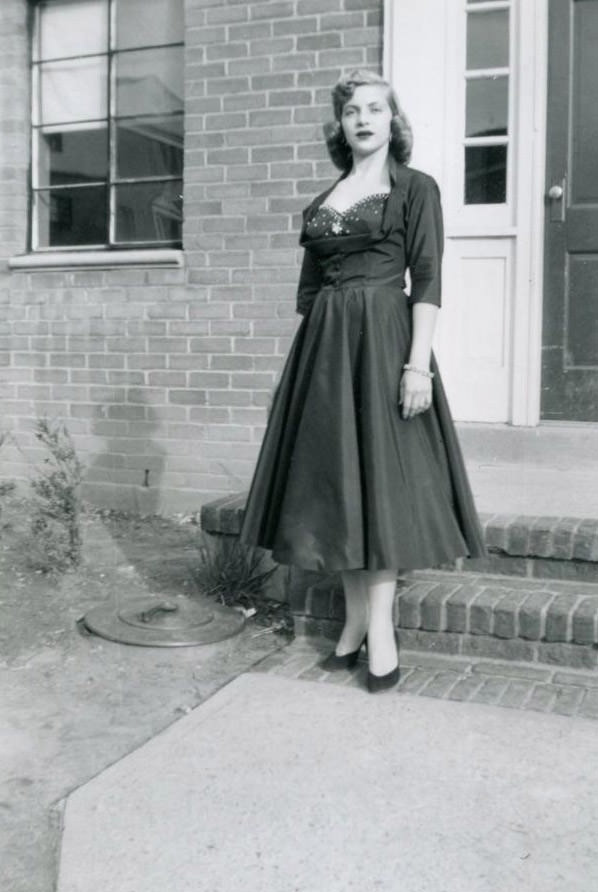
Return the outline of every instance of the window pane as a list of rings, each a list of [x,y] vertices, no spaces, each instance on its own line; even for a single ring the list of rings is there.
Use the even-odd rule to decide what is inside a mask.
[[[90,182],[105,181],[108,175],[108,139],[106,125],[95,125],[64,129],[52,128],[48,131],[39,131],[37,135],[38,143],[38,174],[37,185],[42,186]]]
[[[117,177],[128,178],[152,176],[181,175],[183,168],[183,115],[162,118],[158,117],[127,119],[117,121],[116,143]]]
[[[183,111],[183,47],[127,52],[116,56],[117,75],[116,88],[117,115],[121,116],[145,114],[161,114]]]
[[[33,56],[44,60],[106,52],[108,48],[108,0],[61,0],[50,4],[41,4],[40,12],[39,56]]]
[[[183,42],[184,32],[183,0],[116,0],[116,49],[167,44],[172,43]]]
[[[107,240],[107,222],[106,189],[103,185],[94,187],[68,188],[37,192],[35,197],[38,220],[38,235],[39,247],[59,247],[90,245],[103,245]]]
[[[469,14],[467,18],[467,70],[488,68],[509,67],[509,10],[499,10]]]
[[[182,180],[174,180],[167,182],[162,182],[120,185],[116,187],[116,242],[144,242],[153,241],[180,242],[182,238]]]
[[[495,135],[506,135],[508,126],[508,77],[502,76],[493,78],[483,78],[468,80],[466,96],[466,137],[479,137]]]
[[[489,204],[506,203],[507,146],[501,146],[469,146],[465,148],[465,204]]]
[[[105,118],[107,114],[107,84],[108,78],[107,57],[92,57],[86,59],[49,63],[40,66],[40,87],[41,123],[46,124]]]

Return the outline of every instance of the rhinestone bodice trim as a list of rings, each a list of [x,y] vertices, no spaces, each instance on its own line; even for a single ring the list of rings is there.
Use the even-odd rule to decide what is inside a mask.
[[[326,236],[343,235],[349,235],[355,232],[363,222],[377,222],[382,213],[390,192],[378,192],[365,196],[352,204],[345,211],[340,211],[330,205],[324,204],[320,205],[307,227],[310,235]]]

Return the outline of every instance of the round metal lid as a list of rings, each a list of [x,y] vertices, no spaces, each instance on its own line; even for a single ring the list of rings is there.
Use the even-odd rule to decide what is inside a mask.
[[[216,604],[203,604],[186,596],[133,598],[121,607],[116,605],[102,605],[92,609],[83,618],[83,622],[89,631],[109,640],[136,645],[173,647],[213,643],[235,635],[243,628],[245,620],[242,612]]]

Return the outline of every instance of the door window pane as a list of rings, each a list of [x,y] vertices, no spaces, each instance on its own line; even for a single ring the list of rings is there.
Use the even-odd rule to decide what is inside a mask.
[[[466,146],[465,151],[465,204],[487,204],[506,203],[507,145],[497,145],[495,146]]]
[[[509,67],[509,10],[498,10],[496,11],[480,12],[468,15],[467,20],[467,70]]]
[[[70,2],[46,3],[41,5],[39,44],[39,55],[33,57],[46,60],[105,52],[108,44],[108,0],[70,0]]]
[[[116,48],[121,49],[184,42],[184,0],[116,0]]]
[[[36,205],[38,220],[38,231],[39,247],[48,247],[92,245],[102,245],[106,242],[107,224],[107,210],[106,187],[102,186],[56,189],[49,191],[40,191],[36,193]]]
[[[163,241],[180,242],[182,235],[182,180],[133,184],[116,186],[116,242]]]
[[[63,129],[38,130],[38,158],[37,185],[42,186],[104,181],[108,178],[108,140],[106,123],[91,126]]]
[[[116,93],[117,115],[124,116],[171,113],[183,111],[183,51],[181,46],[157,49],[127,52],[118,55],[115,60],[117,73],[116,82]]]
[[[40,64],[40,89],[41,123],[46,124],[98,119],[107,117],[107,96],[108,76],[107,57],[100,56],[82,59]]]
[[[182,114],[163,118],[158,117],[127,119],[121,119],[117,122],[116,139],[117,177],[124,178],[171,175],[176,176],[182,175],[183,165],[183,119]]]
[[[501,76],[492,78],[475,78],[467,81],[466,96],[466,137],[481,137],[495,135],[506,135],[508,127],[508,77]]]

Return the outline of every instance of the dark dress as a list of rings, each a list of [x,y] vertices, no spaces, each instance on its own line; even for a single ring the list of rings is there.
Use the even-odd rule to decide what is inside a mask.
[[[321,206],[334,187],[321,194],[305,211],[300,242],[305,248],[296,305],[303,318],[292,345],[273,403],[245,512],[241,541],[269,549],[277,562],[320,571],[430,568],[464,555],[484,556],[483,538],[450,413],[434,357],[433,402],[431,409],[404,421],[398,405],[402,366],[408,361],[411,337],[411,303],[418,301],[439,305],[443,226],[438,188],[432,177],[398,163],[391,168],[391,192],[362,199],[342,215]],[[406,267],[410,271],[411,287],[409,299],[404,291]]]

